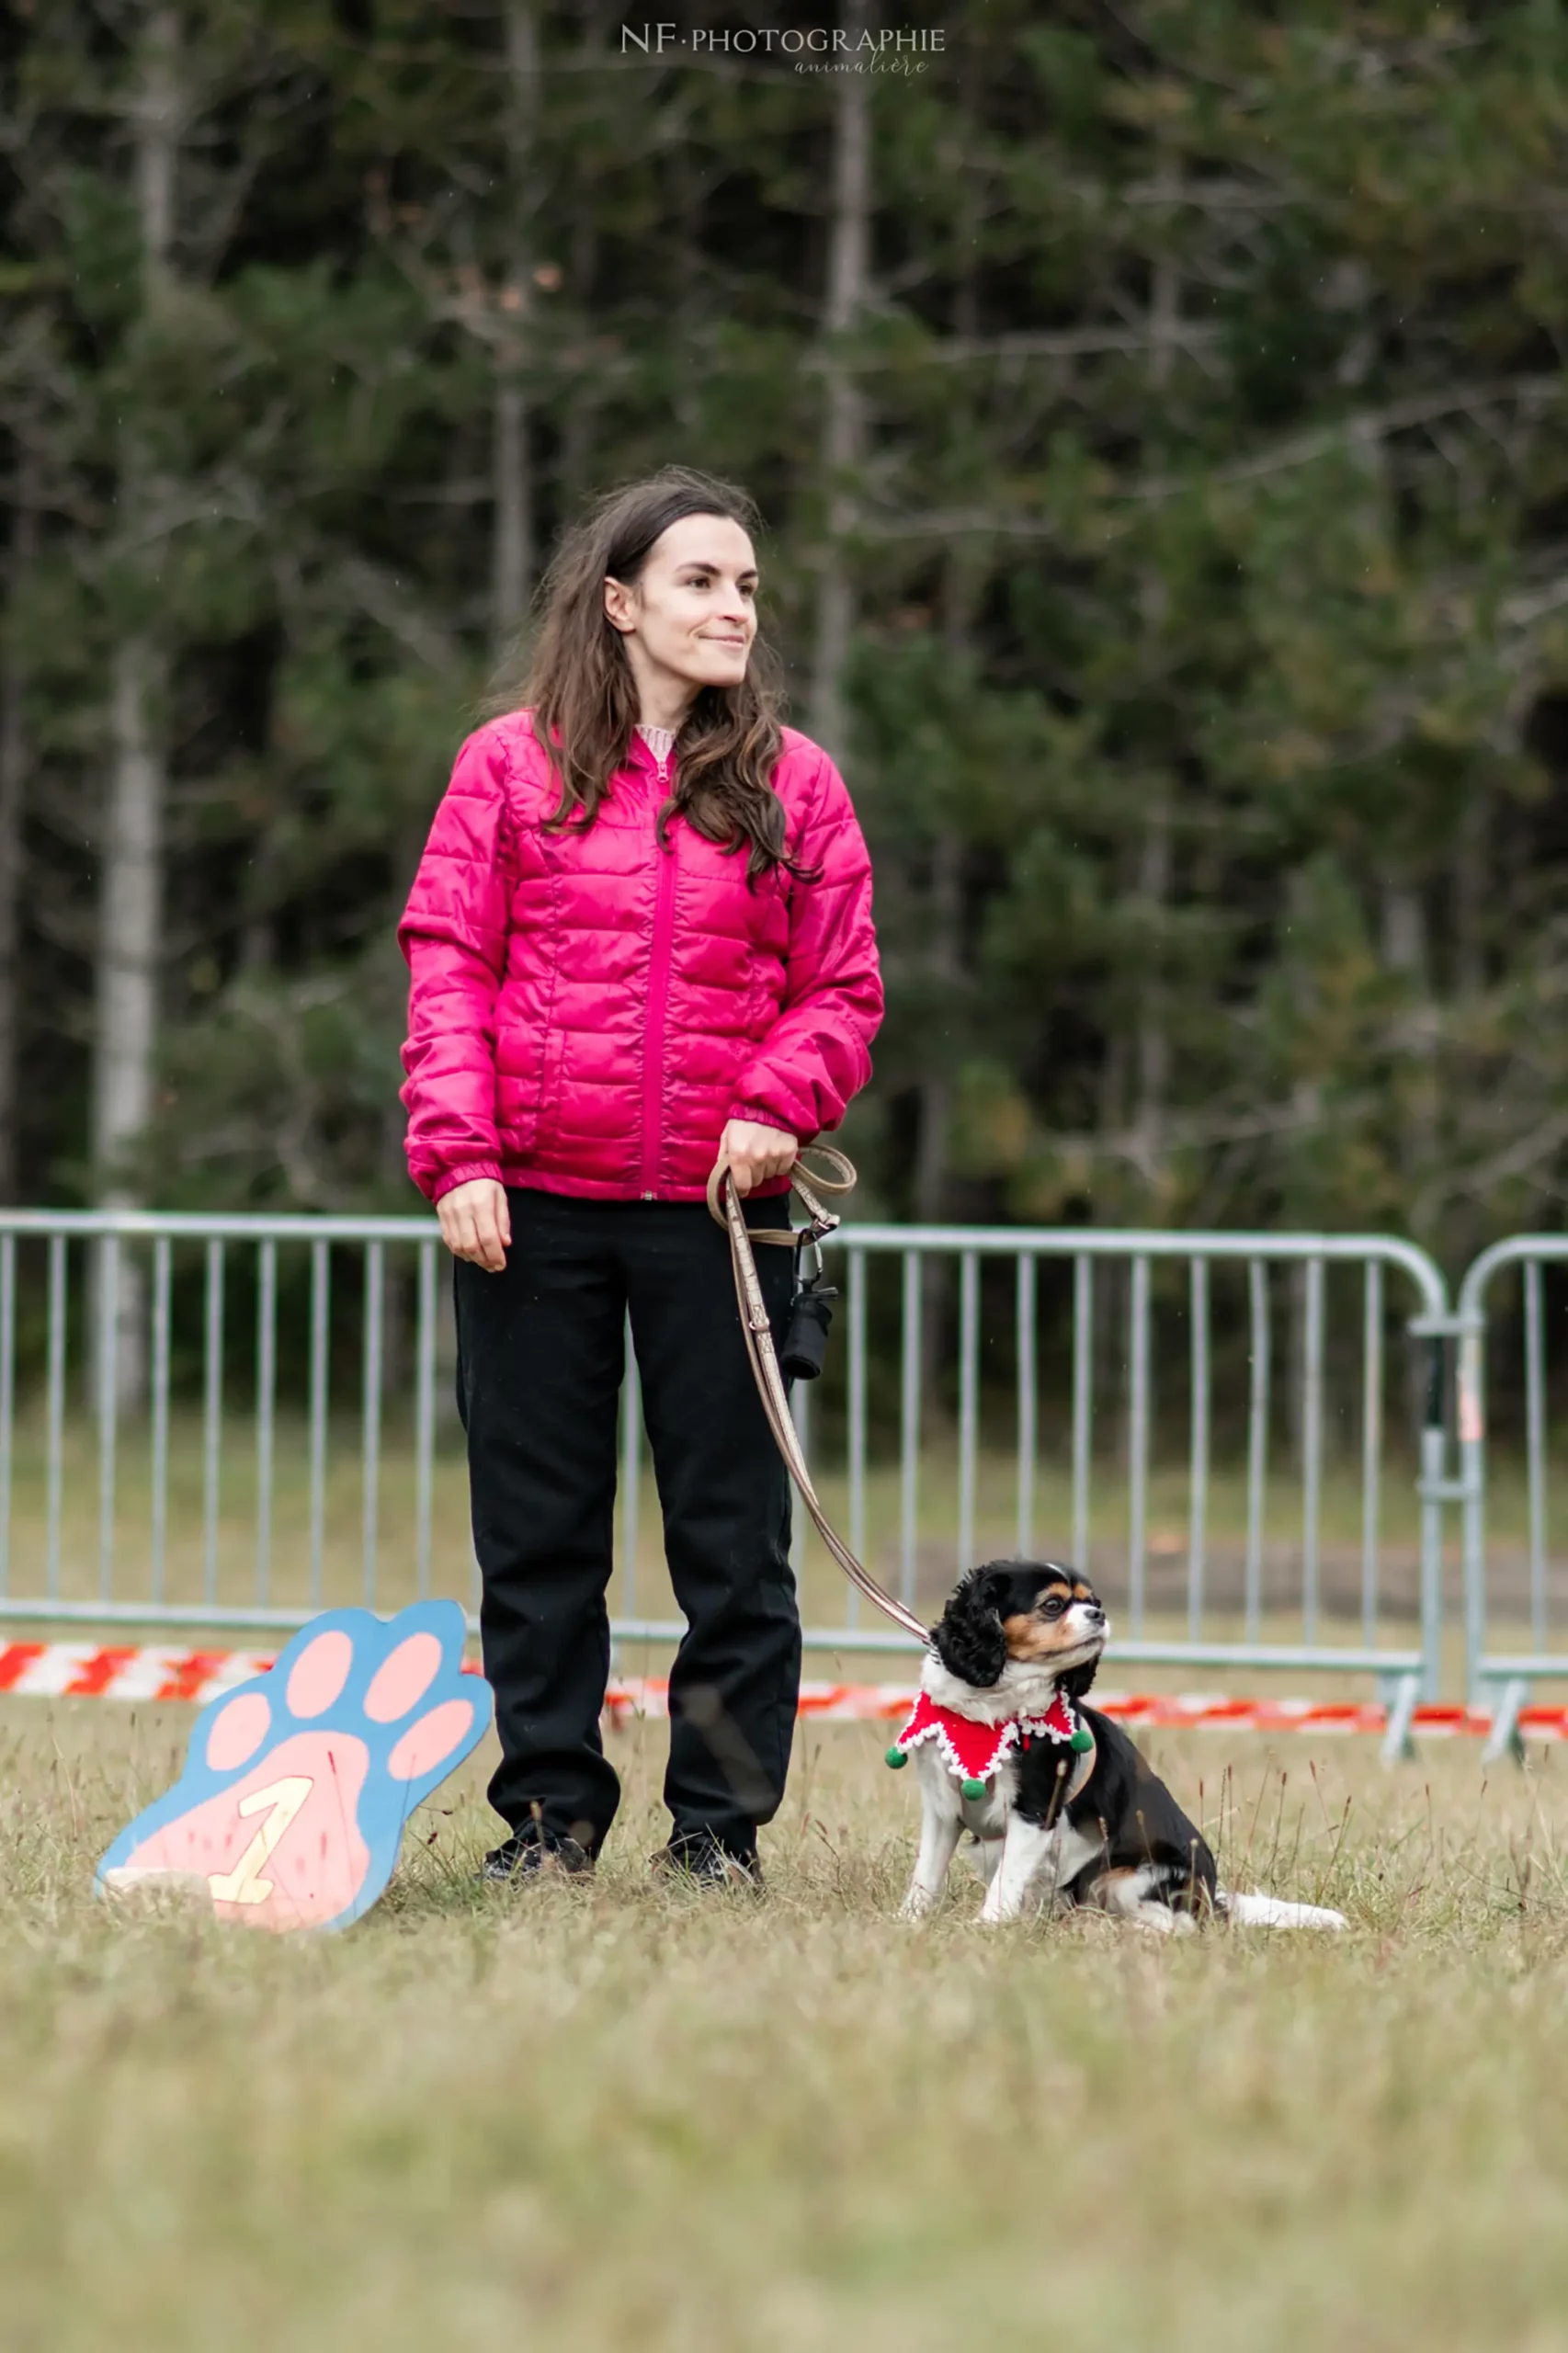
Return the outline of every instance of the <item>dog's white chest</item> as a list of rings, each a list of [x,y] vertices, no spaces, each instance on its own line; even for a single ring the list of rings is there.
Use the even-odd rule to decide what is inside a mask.
[[[964,1825],[983,1838],[1004,1835],[1017,1795],[1017,1773],[1016,1763],[1009,1757],[1002,1763],[987,1781],[985,1797],[979,1800],[960,1799]]]
[[[915,1757],[924,1805],[954,1818],[962,1828],[986,1838],[1003,1835],[1017,1794],[1017,1774],[1016,1763],[1010,1756],[1002,1761],[986,1781],[984,1795],[979,1799],[963,1796],[960,1782],[935,1747],[928,1745],[915,1751]]]

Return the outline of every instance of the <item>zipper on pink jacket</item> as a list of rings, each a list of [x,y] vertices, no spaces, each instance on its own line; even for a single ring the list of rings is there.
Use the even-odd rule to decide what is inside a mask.
[[[640,1188],[643,1199],[654,1199],[662,1138],[663,1068],[673,937],[676,835],[671,827],[666,850],[658,848],[655,830],[656,892],[649,972],[644,1057]],[[661,807],[667,779],[667,762],[656,763]]]

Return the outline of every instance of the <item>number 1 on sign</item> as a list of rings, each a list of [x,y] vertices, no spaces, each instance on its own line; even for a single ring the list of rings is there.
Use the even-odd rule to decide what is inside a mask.
[[[213,1902],[262,1904],[274,1892],[274,1882],[258,1876],[311,1793],[314,1782],[308,1777],[292,1775],[256,1790],[240,1802],[237,1812],[244,1817],[268,1813],[232,1872],[209,1876],[209,1886]]]

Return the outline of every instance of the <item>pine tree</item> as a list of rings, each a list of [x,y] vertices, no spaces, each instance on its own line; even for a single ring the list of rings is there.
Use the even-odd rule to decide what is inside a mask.
[[[905,17],[949,42],[907,76],[801,74],[781,51],[724,49],[722,12],[698,10],[707,49],[624,55],[606,0],[351,11],[64,0],[10,23],[5,65],[5,624],[0,639],[0,1118],[16,1067],[15,1186],[23,1191],[331,1207],[407,1204],[396,1093],[403,978],[391,930],[449,761],[560,526],[591,491],[672,457],[748,481],[770,517],[765,592],[802,720],[840,752],[873,840],[891,1003],[873,1087],[849,1131],[875,1199],[906,1215],[1405,1226],[1454,1257],[1506,1226],[1554,1221],[1568,1162],[1568,1056],[1558,1045],[1568,608],[1562,587],[1561,288],[1550,204],[1568,56],[1561,13],[1530,3],[1415,17],[1394,0],[1261,13],[1232,0],[1153,0],[1134,10],[1006,0],[944,28],[933,5]],[[847,0],[841,29],[879,30]]]

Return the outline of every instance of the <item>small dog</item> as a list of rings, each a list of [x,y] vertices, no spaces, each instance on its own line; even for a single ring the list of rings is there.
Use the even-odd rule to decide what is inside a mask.
[[[1057,1563],[1006,1561],[983,1564],[962,1577],[932,1634],[916,1709],[887,1756],[890,1765],[916,1758],[924,1813],[916,1863],[901,1916],[920,1918],[937,1902],[962,1832],[972,1834],[986,1890],[981,1918],[989,1924],[1015,1920],[1028,1907],[1094,1907],[1162,1933],[1185,1933],[1210,1914],[1252,1925],[1343,1928],[1346,1921],[1335,1911],[1220,1890],[1212,1851],[1124,1732],[1105,1715],[1082,1706],[1110,1634],[1107,1613],[1087,1581]]]

